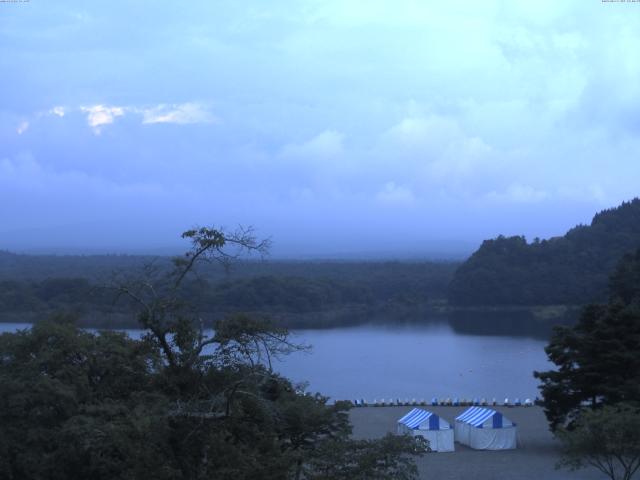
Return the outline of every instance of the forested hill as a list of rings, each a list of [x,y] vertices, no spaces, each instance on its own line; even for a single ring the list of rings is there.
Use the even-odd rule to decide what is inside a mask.
[[[564,236],[543,240],[536,239],[529,244],[523,236],[503,237],[484,241],[478,250],[458,268],[449,287],[448,295],[449,303],[457,306],[482,305],[551,305],[566,304],[577,305],[606,300],[608,279],[620,258],[640,247],[640,199],[636,198],[615,208],[605,210],[595,215],[590,225],[580,225],[570,230]]]
[[[449,262],[407,261],[275,261],[248,260],[235,262],[228,271],[216,263],[201,264],[197,277],[183,283],[182,297],[209,322],[235,311],[269,315],[282,326],[293,328],[314,328],[351,325],[372,321],[372,316],[395,321],[402,315],[422,318],[423,310],[444,304],[448,285],[458,264]],[[103,287],[123,279],[147,280],[148,271],[168,269],[171,264],[168,257],[106,255],[84,256],[21,255],[0,251],[0,322],[36,321],[59,311],[74,312],[80,317],[80,325],[99,327],[134,327],[138,325],[130,304],[121,300],[117,302],[114,290]]]

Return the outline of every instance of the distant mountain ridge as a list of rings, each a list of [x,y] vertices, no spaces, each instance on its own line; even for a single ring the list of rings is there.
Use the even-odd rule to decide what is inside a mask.
[[[640,199],[635,198],[615,208],[603,210],[595,215],[590,225],[578,225],[567,232],[564,236],[542,240],[536,239],[529,244],[523,236],[503,237],[484,241],[478,250],[458,268],[449,286],[448,299],[450,304],[458,306],[487,305],[554,305],[563,304],[576,305],[604,301],[607,296],[608,278],[622,257],[640,248]]]

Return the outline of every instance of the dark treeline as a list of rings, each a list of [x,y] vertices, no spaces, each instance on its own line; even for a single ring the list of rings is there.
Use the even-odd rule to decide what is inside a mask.
[[[415,314],[430,305],[442,303],[446,297],[446,290],[457,264],[442,262],[326,262],[240,261],[227,272],[216,265],[202,265],[198,276],[183,285],[182,294],[209,322],[238,310],[269,315],[281,325],[291,328],[339,326],[360,323],[377,316],[386,316],[389,312]],[[100,327],[134,327],[129,303],[115,300],[114,292],[104,287],[110,283],[115,272],[128,276],[135,276],[151,263],[160,271],[170,267],[169,259],[131,256],[41,256],[14,255],[7,252],[0,254],[0,319],[4,321],[30,321],[56,311],[70,311],[79,315],[83,324]]]
[[[568,231],[566,235],[545,240],[535,239],[529,244],[523,236],[508,237],[500,236],[496,239],[484,241],[481,246],[457,271],[450,285],[448,298],[451,305],[581,305],[593,302],[601,302],[606,300],[608,279],[620,258],[640,247],[640,199],[635,199],[619,206],[596,214],[589,226],[580,225]]]
[[[114,271],[127,270],[138,268],[147,263],[155,261],[155,257],[150,256],[126,255],[37,255],[17,254],[7,251],[0,250],[0,279],[23,280],[39,280],[54,277],[101,279],[109,277]],[[168,269],[169,259],[164,257],[163,262]]]
[[[214,281],[230,280],[263,276],[284,276],[310,278],[330,278],[344,283],[372,277],[377,279],[389,275],[393,275],[393,281],[400,280],[404,277],[435,273],[444,272],[450,276],[460,262],[400,261],[301,260],[254,259],[237,259],[227,271],[215,263],[200,265],[198,269],[199,276]],[[90,280],[103,282],[109,280],[115,272],[135,272],[150,264],[159,269],[171,269],[171,256],[128,255],[36,255],[18,254],[0,250],[0,280],[40,280],[59,277],[70,278],[86,278]],[[448,284],[439,277],[436,281],[442,294]]]

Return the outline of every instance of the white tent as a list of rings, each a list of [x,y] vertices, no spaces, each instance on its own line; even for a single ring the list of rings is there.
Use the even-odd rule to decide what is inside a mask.
[[[500,413],[491,409],[479,407],[471,407],[465,411],[455,419],[455,440],[474,449],[491,450],[516,449],[516,425]]]
[[[421,409],[415,408],[398,420],[397,430],[398,434],[409,434],[413,436],[421,436],[429,441],[429,445],[432,451],[441,452],[449,452],[454,451],[454,439],[453,430],[448,422],[437,415],[431,412]]]

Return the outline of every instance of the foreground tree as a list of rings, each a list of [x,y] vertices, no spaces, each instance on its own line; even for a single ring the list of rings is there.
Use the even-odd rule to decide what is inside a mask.
[[[563,445],[563,457],[558,465],[574,470],[590,466],[594,467],[602,472],[612,480],[630,480],[640,467],[640,410],[635,406],[621,404],[617,406],[606,406],[597,410],[587,410],[581,413],[571,430],[564,428],[559,428],[557,434]]]
[[[574,469],[590,466],[597,468],[613,480],[630,480],[640,465],[640,250],[632,255],[625,255],[610,280],[610,299],[607,305],[591,305],[585,309],[576,326],[558,328],[546,349],[549,359],[558,366],[557,370],[533,373],[542,381],[541,389],[546,415],[552,429],[563,444],[564,452],[560,465]]]
[[[66,317],[37,324],[29,331],[0,335],[0,477],[10,479],[205,479],[268,479],[416,478],[416,468],[411,457],[422,453],[409,438],[391,437],[374,441],[352,441],[346,403],[328,404],[328,399],[318,394],[312,395],[272,370],[272,359],[305,348],[290,341],[287,331],[273,327],[268,320],[237,314],[216,323],[214,335],[207,336],[202,321],[183,299],[182,283],[204,261],[216,261],[225,264],[243,252],[264,252],[268,243],[257,241],[250,231],[241,230],[232,234],[209,228],[197,228],[182,235],[192,243],[187,255],[176,258],[170,270],[149,266],[142,277],[117,280],[111,287],[122,297],[138,306],[140,322],[147,332],[138,341],[114,332],[93,333],[80,330]]]
[[[395,480],[410,480],[416,478],[418,472],[414,460],[406,453],[423,454],[428,450],[428,442],[418,440],[409,436],[396,436],[389,434],[378,440],[339,440],[322,443],[307,466],[305,478],[309,480],[385,480],[391,478]]]
[[[166,397],[158,393],[151,372],[157,371],[161,359],[149,343],[131,340],[121,333],[109,332],[96,335],[76,329],[69,318],[59,317],[54,320],[33,325],[32,330],[0,335],[0,459],[0,479],[112,478],[137,477],[145,472],[152,478],[174,478],[170,464],[156,459],[171,456],[169,445],[170,431],[166,413],[169,405]]]
[[[633,255],[628,255],[623,258],[611,280],[611,296],[608,305],[593,305],[586,308],[575,327],[559,327],[545,350],[550,360],[558,366],[557,370],[533,373],[542,381],[541,389],[546,416],[553,431],[575,421],[585,408],[598,408],[602,405],[612,405],[622,402],[640,402],[640,282],[640,250]]]

